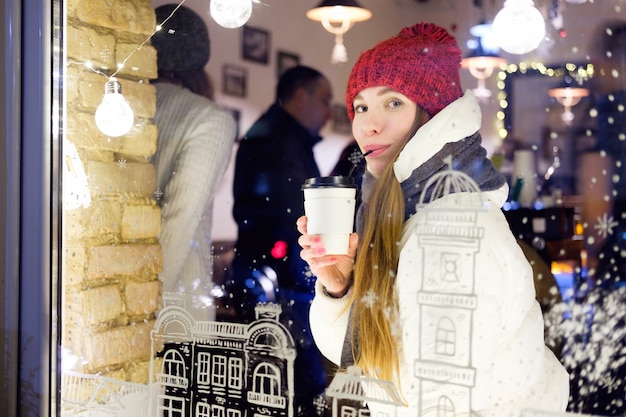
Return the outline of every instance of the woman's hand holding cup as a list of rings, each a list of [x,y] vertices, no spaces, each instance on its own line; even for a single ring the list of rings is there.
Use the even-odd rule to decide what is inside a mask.
[[[302,248],[301,254],[301,258],[309,264],[312,274],[315,275],[325,288],[328,295],[335,297],[341,297],[346,293],[349,287],[358,244],[358,236],[355,232],[350,234],[348,252],[344,255],[327,254],[320,235],[309,235],[307,232],[307,220],[306,216],[301,216],[296,223],[297,229],[303,235],[299,238],[298,242]]]

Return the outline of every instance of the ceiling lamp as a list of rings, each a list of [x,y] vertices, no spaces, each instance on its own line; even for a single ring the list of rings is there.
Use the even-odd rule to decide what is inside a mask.
[[[347,52],[343,42],[343,35],[351,28],[354,23],[365,21],[371,18],[372,14],[369,10],[359,5],[356,0],[323,0],[318,6],[307,11],[306,16],[310,19],[316,21],[321,22],[325,30],[335,35],[335,45],[331,57],[332,64],[347,62]]]
[[[506,64],[506,60],[495,53],[487,51],[482,45],[482,40],[479,38],[477,46],[472,50],[468,56],[462,59],[462,68],[468,69],[471,75],[478,80],[478,86],[473,91],[477,98],[485,99],[491,97],[491,91],[486,88],[485,81],[488,78],[492,75],[494,69]]]
[[[583,97],[589,96],[589,91],[587,88],[577,85],[572,86],[573,79],[568,76],[564,80],[559,86],[548,90],[549,96],[554,98],[564,107],[564,111],[561,117],[563,121],[567,126],[571,125],[575,117],[572,111],[571,112],[572,107],[579,103]]]
[[[252,0],[211,0],[210,5],[210,14],[216,22],[223,27],[228,28],[237,28],[243,26],[250,18],[252,10]]]
[[[494,34],[499,41],[501,49],[512,54],[524,54],[536,49],[544,38],[546,31],[544,18],[539,10],[535,8],[532,0],[506,0],[503,7],[496,15],[493,22],[493,28]]]

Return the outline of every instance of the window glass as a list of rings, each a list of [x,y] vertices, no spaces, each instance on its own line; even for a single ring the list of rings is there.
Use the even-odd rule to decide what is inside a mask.
[[[481,411],[499,402],[513,405],[520,391],[536,389],[535,365],[553,357],[570,375],[566,412],[599,415],[626,414],[624,336],[626,305],[626,186],[626,15],[621,0],[535,0],[547,32],[534,49],[520,54],[497,48],[486,54],[488,35],[469,32],[480,21],[494,21],[502,2],[398,1],[384,5],[362,1],[382,23],[358,22],[345,39],[350,57],[346,64],[328,63],[324,27],[306,20],[307,5],[253,4],[251,21],[244,29],[222,27],[213,20],[208,6],[196,0],[159,9],[164,1],[107,2],[84,0],[56,4],[55,77],[60,86],[53,93],[57,160],[54,194],[59,206],[58,272],[54,308],[58,309],[58,409],[62,416],[92,415],[185,417],[402,415],[409,400],[416,415],[430,407],[442,416]],[[497,59],[491,68],[475,68],[464,58],[460,71],[463,90],[475,96],[484,151],[506,183],[502,208],[492,222],[483,215],[497,200],[489,193],[470,209],[417,207],[414,231],[397,240],[403,254],[387,278],[407,285],[392,291],[395,305],[389,332],[398,338],[401,369],[413,378],[410,385],[368,374],[350,361],[360,342],[350,339],[348,297],[309,315],[313,296],[333,302],[306,265],[298,286],[287,283],[292,259],[299,259],[301,248],[276,234],[265,254],[253,260],[234,289],[237,238],[247,231],[233,220],[234,167],[237,153],[249,128],[273,101],[278,78],[292,63],[309,62],[328,76],[334,91],[333,108],[341,117],[321,130],[324,139],[313,148],[322,175],[328,174],[352,139],[343,100],[345,87],[359,52],[370,48],[416,19],[442,24],[457,40],[465,58],[480,52]],[[470,194],[479,186],[454,170],[442,169],[442,196]],[[527,375],[528,387],[508,386],[491,365],[506,356],[506,375]],[[485,232],[495,222],[513,232],[503,243]],[[373,308],[381,294],[371,291],[354,302]],[[326,322],[323,339],[314,340],[311,322]],[[493,376],[498,393],[486,394],[479,385]],[[263,194],[273,179],[260,175],[254,191]],[[191,49],[167,40],[181,34],[193,40]],[[511,346],[495,342],[503,334],[522,341]],[[361,167],[361,152],[350,154],[350,168]],[[277,218],[285,220],[303,203],[299,200]],[[499,249],[512,245],[519,250],[512,255]],[[159,32],[160,25],[175,22],[178,26]],[[542,332],[547,350],[535,343]],[[485,338],[495,343],[480,350]],[[497,279],[518,274],[520,280]]]

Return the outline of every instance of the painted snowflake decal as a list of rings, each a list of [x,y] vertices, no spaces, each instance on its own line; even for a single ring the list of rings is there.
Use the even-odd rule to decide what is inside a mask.
[[[363,159],[363,154],[357,149],[356,149],[352,151],[348,158],[349,161],[354,165],[358,165]]]
[[[111,57],[112,56],[111,51],[108,47],[105,46],[100,52],[100,56],[103,61],[107,62]]]
[[[605,212],[602,218],[598,217],[598,223],[594,227],[598,232],[598,234],[605,238],[609,235],[613,235],[613,228],[617,226],[618,222],[615,221],[611,215],[609,218]]]
[[[159,187],[155,192],[154,194],[157,200],[159,200],[163,197],[164,193],[163,192]]]

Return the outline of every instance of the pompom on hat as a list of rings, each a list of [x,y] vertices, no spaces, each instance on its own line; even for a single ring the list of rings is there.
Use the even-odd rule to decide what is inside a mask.
[[[449,104],[463,95],[460,81],[461,51],[454,37],[443,28],[431,23],[422,23],[403,28],[399,34],[378,44],[373,48],[362,53],[357,60],[350,74],[346,94],[346,102],[350,119],[354,119],[353,100],[358,93],[367,87],[385,86],[401,93],[419,105],[432,117]]]
[[[210,41],[207,27],[202,18],[189,8],[172,4],[166,4],[155,9],[157,24],[161,24],[161,29],[155,33],[151,40],[157,51],[157,65],[159,71],[185,71],[202,69],[208,63],[210,56]],[[164,21],[171,15],[168,21]]]

